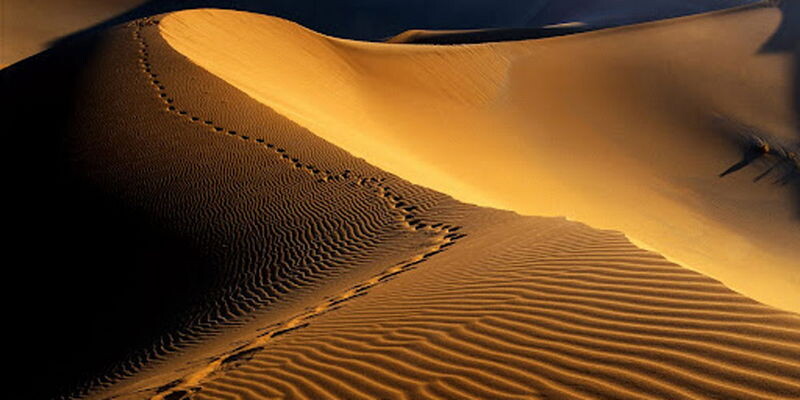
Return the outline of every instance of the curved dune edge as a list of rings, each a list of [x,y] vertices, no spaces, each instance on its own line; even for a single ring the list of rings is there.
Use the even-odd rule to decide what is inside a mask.
[[[740,159],[749,126],[776,146],[796,146],[790,54],[760,54],[760,49],[783,21],[779,9],[755,6],[685,18],[550,39],[458,46],[416,46],[354,42],[323,36],[282,19],[234,11],[190,10],[167,15],[159,26],[161,34],[172,47],[198,65],[327,140],[382,169],[467,202],[535,215],[564,215],[597,227],[623,231],[639,244],[718,279],[738,291],[769,305],[800,312],[800,274],[795,265],[800,232],[797,225],[795,187],[754,181],[770,164],[752,166],[722,179],[717,175]]]
[[[533,28],[511,28],[505,29],[501,28],[487,29],[455,30],[426,30],[414,29],[405,31],[386,40],[385,43],[428,44],[464,44],[518,40],[537,39],[578,33],[590,30],[590,26],[581,22],[570,22]]]
[[[775,399],[800,397],[800,318],[732,292],[719,282],[635,247],[619,232],[602,231],[559,218],[521,217],[512,213],[466,205],[378,170],[287,120],[194,64],[168,46],[158,32],[159,18],[150,18],[113,29],[102,38],[106,48],[82,68],[92,71],[95,82],[83,92],[96,107],[77,107],[75,135],[84,139],[72,148],[90,154],[90,166],[74,171],[81,176],[107,175],[106,191],[141,185],[129,202],[158,204],[152,212],[171,220],[180,215],[179,234],[202,240],[203,248],[230,249],[218,260],[220,291],[202,292],[208,300],[186,327],[168,331],[146,354],[97,379],[76,397],[104,399],[251,399],[274,398],[342,399],[461,398],[521,399],[540,398],[676,398]],[[109,94],[127,93],[126,101],[107,102]]]

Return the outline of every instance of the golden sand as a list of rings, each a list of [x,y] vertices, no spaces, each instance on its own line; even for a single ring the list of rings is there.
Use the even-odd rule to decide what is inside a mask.
[[[759,51],[782,22],[780,10],[758,6],[543,40],[456,46],[417,46],[354,42],[323,36],[288,21],[255,14],[217,10],[183,11],[166,16],[159,29],[169,44],[197,64],[332,143],[389,172],[470,203],[513,210],[521,214],[563,216],[600,228],[620,230],[639,244],[722,281],[734,289],[763,302],[789,310],[800,311],[800,279],[797,263],[797,199],[793,187],[751,181],[769,166],[753,167],[721,179],[718,175],[741,159],[742,140],[752,132],[778,144],[796,142],[791,54],[767,54]]]
[[[778,182],[795,172],[789,151],[796,143],[792,60],[785,43],[764,47],[777,28],[793,21],[776,8],[750,7],[724,12],[547,39],[471,45],[439,46],[354,42],[327,37],[280,19],[235,11],[194,10],[142,19],[79,39],[2,70],[10,157],[19,165],[23,197],[12,209],[25,221],[14,230],[13,251],[28,258],[20,284],[38,301],[20,307],[29,317],[16,323],[32,335],[23,347],[37,366],[33,373],[64,383],[87,377],[86,385],[64,390],[75,398],[128,400],[305,399],[800,399],[800,317],[797,313],[797,182]]]

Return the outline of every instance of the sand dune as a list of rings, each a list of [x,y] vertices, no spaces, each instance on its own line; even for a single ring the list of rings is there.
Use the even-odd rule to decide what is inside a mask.
[[[769,181],[794,176],[788,151],[794,144],[790,54],[794,31],[780,24],[776,9],[752,8],[673,21],[538,40],[461,46],[362,43],[326,37],[280,19],[232,11],[197,10],[147,18],[71,41],[0,71],[12,174],[11,257],[17,261],[10,280],[21,290],[20,318],[12,318],[36,384],[26,387],[29,398],[146,399],[160,400],[301,398],[318,399],[484,398],[488,399],[651,398],[800,399],[800,316],[756,300],[793,308],[794,181],[773,185]],[[669,231],[660,247],[703,251],[722,282],[633,245],[626,235],[642,240]],[[559,217],[530,216],[462,203],[450,196],[525,213],[583,215],[593,227]],[[782,162],[755,184],[751,181],[769,169],[765,161]],[[616,224],[633,232],[596,229]],[[756,159],[738,170],[742,154]],[[763,236],[775,242],[770,248],[758,241]],[[675,240],[676,231],[697,236]]]
[[[797,267],[798,216],[796,107],[793,95],[792,53],[764,53],[759,50],[783,24],[790,25],[797,15],[783,15],[778,8],[756,6],[712,14],[548,39],[452,47],[389,45],[346,41],[320,35],[284,20],[240,12],[205,10],[178,12],[166,17],[160,27],[169,44],[196,63],[320,136],[385,170],[470,203],[508,209],[529,215],[564,215],[596,227],[622,230],[638,243],[661,252],[673,260],[722,280],[733,288],[766,303],[800,311],[800,296],[787,295],[800,291],[800,271]],[[718,175],[738,162],[762,138],[783,156],[758,158],[756,164],[721,179]],[[782,165],[765,179],[752,181],[776,163]],[[769,183],[785,179],[792,181],[782,186]]]
[[[64,36],[98,23],[145,2],[145,0],[4,0],[0,12],[0,22],[2,29],[0,36],[0,66],[6,66],[44,50],[49,47],[50,43]]]
[[[301,330],[245,350],[235,367],[221,368],[204,382],[201,390],[178,383],[174,390],[196,391],[197,399],[239,398],[473,398],[510,399],[535,398],[689,398],[766,399],[791,398],[800,394],[798,319],[793,315],[777,312],[732,293],[717,282],[671,264],[656,255],[636,249],[620,235],[546,220],[521,219],[489,230],[468,228],[469,235],[442,255],[429,260],[416,271],[398,276],[389,284],[370,288],[367,296],[347,303],[346,311],[321,315]],[[503,243],[516,233],[514,243]]]
[[[49,307],[46,320],[38,320],[38,310],[28,310],[25,340],[34,359],[48,360],[35,368],[47,385],[37,387],[47,392],[86,378],[95,385],[136,372],[173,352],[207,342],[259,311],[280,319],[370,276],[431,246],[433,231],[419,234],[405,221],[411,205],[397,206],[402,197],[416,194],[416,207],[428,207],[445,196],[400,183],[393,191],[387,187],[397,181],[277,115],[194,66],[163,44],[143,49],[134,29],[127,26],[102,35],[101,47],[89,42],[39,56],[3,71],[4,95],[13,131],[36,133],[9,138],[19,151],[13,159],[28,168],[19,186],[25,195],[16,206],[22,217],[12,225],[20,238],[36,237],[44,225],[50,238],[44,253],[35,241],[21,240],[13,246],[19,254],[37,254],[27,265],[46,267],[47,280],[37,280],[38,271],[22,269],[20,285]],[[71,346],[40,346],[54,326],[59,327],[60,341]],[[72,93],[71,82],[85,82],[87,73],[93,82]],[[167,94],[162,88],[168,80],[182,82]],[[35,135],[38,146],[25,146]],[[108,101],[109,96],[121,96],[122,101]],[[156,29],[147,32],[157,40]],[[191,115],[182,107],[193,106]],[[153,67],[152,57],[162,63]]]
[[[514,0],[460,0],[458,13],[452,12],[453,3],[449,0],[408,0],[401,2],[390,0],[341,0],[334,2],[322,2],[314,0],[28,0],[5,0],[0,11],[2,30],[0,37],[0,66],[8,65],[48,48],[53,43],[83,35],[88,31],[105,29],[146,16],[186,9],[215,7],[248,11],[284,17],[327,34],[361,40],[381,40],[411,28],[442,29],[515,28],[530,28],[577,20],[590,21],[593,29],[725,8],[750,2],[755,0],[707,0],[688,2],[680,0],[665,0],[651,1],[645,6],[637,0],[615,0],[602,3],[584,0],[540,0],[521,2]]]
[[[380,254],[380,258],[360,265],[349,274],[324,277],[324,284],[304,297],[302,281],[234,326],[175,351],[163,351],[160,360],[126,378],[95,386],[87,398],[139,399],[300,398],[673,398],[788,399],[800,395],[800,317],[745,298],[714,280],[670,263],[658,255],[636,248],[620,233],[596,230],[564,219],[523,217],[506,212],[465,205],[368,167],[294,125],[278,132],[255,123],[247,127],[231,125],[255,119],[275,125],[283,119],[225,86],[206,85],[210,79],[165,46],[152,22],[127,29],[140,47],[137,71],[164,113],[210,137],[221,152],[231,144],[267,163],[260,179],[270,181],[285,174],[310,183],[308,196],[329,186],[354,188],[337,203],[341,210],[360,210],[365,205],[346,200],[361,193],[378,200],[378,205],[396,220],[382,229],[402,236],[398,242],[385,242],[358,254]],[[215,114],[211,125],[204,122],[207,114],[220,111],[195,99],[197,89],[210,98],[233,99],[249,108]],[[324,160],[332,172],[315,172],[306,165]],[[286,241],[284,249],[296,249],[303,241]],[[374,172],[376,180],[361,177]]]
[[[516,40],[536,39],[573,34],[590,30],[590,26],[581,22],[572,22],[533,28],[504,28],[464,30],[409,30],[390,38],[385,41],[389,43],[438,44],[463,44],[492,42]]]

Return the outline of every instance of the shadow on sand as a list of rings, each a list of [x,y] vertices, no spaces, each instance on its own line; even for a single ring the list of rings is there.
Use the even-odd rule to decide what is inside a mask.
[[[87,84],[82,73],[97,50],[98,41],[88,36],[67,45],[36,55],[0,71],[0,77],[6,151],[5,158],[11,168],[5,225],[10,238],[6,240],[6,278],[14,301],[7,306],[14,332],[21,335],[13,344],[12,352],[21,350],[18,369],[31,378],[31,385],[22,385],[25,399],[52,399],[75,388],[75,384],[97,377],[181,324],[186,310],[198,303],[197,293],[207,292],[214,279],[214,267],[191,242],[177,236],[160,222],[135,209],[96,184],[81,166],[83,155],[72,151],[76,137],[83,134],[72,119]]]
[[[760,54],[789,54],[793,59],[792,76],[792,100],[795,113],[795,128],[797,135],[793,143],[779,143],[771,142],[767,135],[759,134],[758,129],[739,123],[724,120],[724,125],[729,125],[730,130],[740,132],[739,143],[742,153],[742,158],[719,175],[723,177],[752,165],[756,162],[765,162],[766,168],[754,178],[755,183],[771,176],[774,184],[790,186],[797,205],[797,216],[800,220],[800,128],[800,80],[800,2],[785,0],[783,1],[768,1],[767,5],[776,7],[782,12],[782,21],[778,28],[766,43],[760,49]]]

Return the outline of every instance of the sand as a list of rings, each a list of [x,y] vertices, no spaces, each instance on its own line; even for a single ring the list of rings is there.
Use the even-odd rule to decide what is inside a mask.
[[[145,2],[144,0],[3,0],[0,21],[3,30],[0,36],[0,67],[9,65],[49,48],[51,43],[67,35],[92,26]]]
[[[583,20],[590,29],[602,28],[726,8],[748,3],[757,0],[704,0],[688,3],[682,0],[656,0],[644,5],[638,0],[615,0],[600,4],[590,0],[537,0],[521,3],[516,0],[460,0],[458,13],[452,12],[452,0],[409,0],[399,3],[392,0],[378,0],[365,3],[360,0],[342,0],[334,3],[313,0],[34,0],[4,0],[0,9],[0,68],[9,65],[40,52],[65,39],[70,40],[92,30],[105,30],[115,25],[146,16],[186,9],[215,7],[241,10],[283,17],[313,29],[340,37],[362,40],[378,41],[396,35],[409,28],[444,29],[507,28],[531,28]]]
[[[770,127],[769,149],[791,138],[788,99],[769,97],[790,86],[783,45],[704,78],[691,61],[711,50],[703,48],[645,76],[643,66],[663,64],[657,56],[682,31],[714,35],[725,27],[738,44],[718,43],[718,58],[753,44],[734,32],[748,27],[775,30],[776,10],[756,8],[633,27],[529,41],[460,46],[360,43],[327,38],[283,20],[233,11],[197,10],[147,18],[72,41],[1,71],[10,161],[13,166],[10,225],[13,283],[24,294],[13,326],[37,384],[26,388],[31,398],[139,399],[414,398],[558,399],[565,398],[659,398],[800,399],[800,316],[757,297],[760,284],[791,300],[792,283],[775,283],[788,264],[770,264],[767,256],[751,255],[759,271],[734,292],[729,275],[720,280],[633,245],[631,232],[597,229],[599,221],[576,222],[560,217],[520,215],[525,194],[531,207],[547,211],[588,198],[580,212],[656,231],[643,215],[674,224],[669,232],[688,232],[689,215],[712,222],[700,227],[719,237],[697,242],[708,255],[733,232],[749,241],[788,234],[777,215],[793,211],[786,198],[794,186],[752,182],[753,166],[717,177],[740,159],[742,137],[725,130],[743,124]],[[703,101],[675,115],[644,101],[682,91]],[[729,207],[758,204],[726,213],[701,206],[730,197]],[[696,119],[714,105],[713,129],[703,134]],[[679,152],[652,152],[652,145],[689,141]],[[588,119],[567,124],[566,101]],[[753,217],[770,221],[742,232],[737,222]],[[624,67],[632,46],[644,63]],[[337,129],[358,119],[358,129],[336,137]],[[646,83],[663,73],[682,82]],[[581,53],[589,59],[564,64],[562,57]],[[751,83],[751,62],[765,70]],[[781,154],[770,149],[762,158],[780,160]],[[596,110],[624,106],[625,114]],[[700,95],[721,89],[713,102]],[[679,39],[688,50],[698,39]],[[314,123],[306,107],[319,107]],[[625,43],[643,35],[647,44]],[[243,38],[219,47],[234,34]],[[538,119],[537,130],[521,130]],[[632,134],[646,126],[647,138]],[[615,38],[620,49],[602,43]]]
[[[736,290],[765,303],[799,312],[800,286],[796,244],[800,242],[797,183],[776,186],[770,182],[797,174],[797,159],[786,164],[791,166],[755,183],[753,179],[787,157],[760,160],[756,165],[720,179],[719,174],[738,162],[757,136],[788,152],[797,152],[797,142],[792,53],[760,51],[782,22],[780,9],[756,6],[711,14],[539,40],[459,46],[412,46],[345,41],[321,35],[284,20],[252,14],[218,10],[185,11],[169,15],[159,27],[169,44],[194,62],[311,131],[384,170],[469,203],[513,210],[524,215],[566,216],[598,228],[623,231],[638,244],[656,250],[676,262],[715,277]]]

